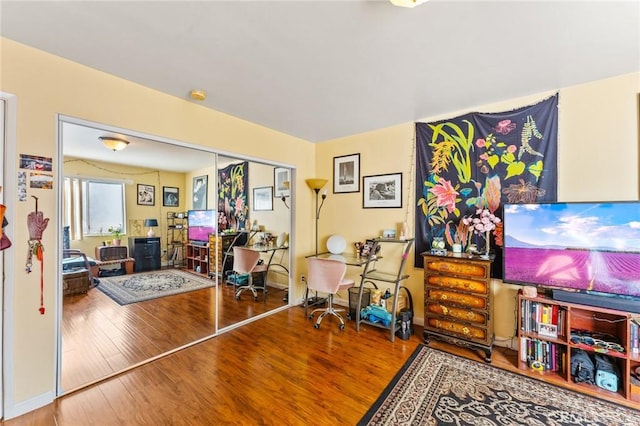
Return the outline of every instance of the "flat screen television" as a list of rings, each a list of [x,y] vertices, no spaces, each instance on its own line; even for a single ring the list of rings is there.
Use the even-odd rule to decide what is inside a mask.
[[[188,228],[187,237],[190,242],[208,242],[209,238],[209,234],[216,232],[216,224],[217,222],[215,210],[189,210],[187,213],[187,222]]]
[[[640,201],[623,202],[565,202],[530,204],[504,204],[504,215],[503,282],[538,286],[546,288],[580,292],[598,296],[622,296],[633,299],[640,297]]]

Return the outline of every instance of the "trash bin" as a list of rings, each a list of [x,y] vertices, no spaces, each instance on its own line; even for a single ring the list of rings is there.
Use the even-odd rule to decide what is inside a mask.
[[[352,287],[348,289],[349,293],[349,306],[348,319],[354,320],[357,318],[356,313],[360,288],[361,287]],[[370,300],[371,288],[363,288],[361,307],[362,309],[370,304]]]

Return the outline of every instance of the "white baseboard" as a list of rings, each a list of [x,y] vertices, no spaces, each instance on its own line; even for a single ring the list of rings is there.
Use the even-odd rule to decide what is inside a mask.
[[[55,392],[47,392],[45,393],[16,404],[7,404],[4,408],[4,419],[7,420],[17,417],[52,403],[55,398]]]

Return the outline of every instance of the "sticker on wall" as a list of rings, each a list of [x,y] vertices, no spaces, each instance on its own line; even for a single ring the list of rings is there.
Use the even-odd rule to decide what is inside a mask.
[[[20,154],[20,168],[23,169],[44,171],[52,172],[52,158],[48,157],[43,157],[24,154]]]
[[[144,221],[139,219],[131,219],[133,220],[129,220],[129,222],[128,235],[133,236],[142,236],[145,234],[143,224]]]
[[[45,189],[53,189],[53,175],[45,173],[34,172],[29,174],[30,188]]]
[[[18,172],[18,182],[17,186],[18,192],[18,201],[26,202],[27,198],[27,173],[25,172]]]

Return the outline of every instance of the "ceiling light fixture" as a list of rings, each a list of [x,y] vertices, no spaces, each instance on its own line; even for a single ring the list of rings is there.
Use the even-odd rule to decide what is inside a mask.
[[[206,98],[206,92],[202,90],[191,90],[190,95],[191,98],[198,101],[204,101]]]
[[[429,0],[389,0],[392,5],[396,6],[409,8],[413,8]]]
[[[128,146],[129,142],[123,139],[115,137],[106,136],[102,136],[98,138],[101,140],[105,147],[114,151],[118,151],[123,149]]]

